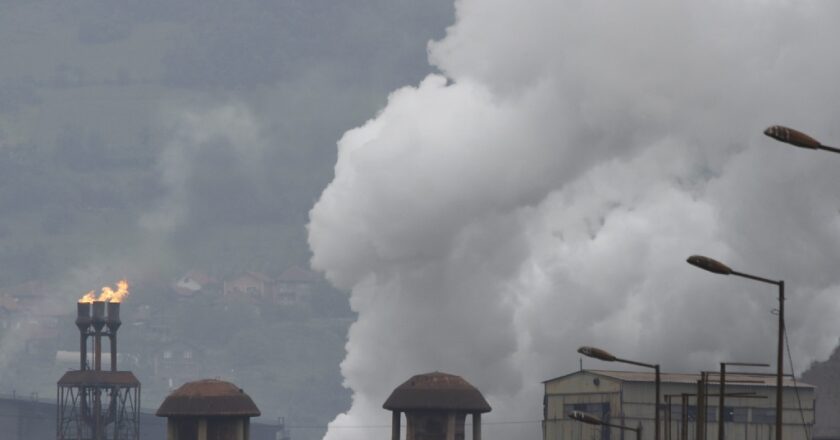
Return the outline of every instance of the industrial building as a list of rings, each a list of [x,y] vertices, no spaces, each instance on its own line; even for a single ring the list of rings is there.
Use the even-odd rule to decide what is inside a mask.
[[[544,381],[543,440],[615,440],[634,439],[634,433],[622,429],[581,423],[568,417],[574,410],[595,416],[602,421],[631,428],[641,427],[641,440],[654,440],[655,376],[654,372],[641,372],[590,370],[582,370]],[[660,440],[696,440],[700,438],[714,440],[718,438],[719,376],[715,373],[709,373],[706,387],[698,387],[701,374],[662,373],[660,377],[661,389]],[[724,422],[724,435],[726,440],[773,440],[775,436],[775,405],[776,377],[772,375],[737,373],[727,373],[725,381]],[[814,422],[815,390],[813,386],[796,381],[791,377],[785,377],[783,384],[783,440],[810,440]],[[706,413],[697,412],[697,391],[706,395]],[[698,436],[698,427],[706,430]],[[697,419],[706,420],[698,426]]]

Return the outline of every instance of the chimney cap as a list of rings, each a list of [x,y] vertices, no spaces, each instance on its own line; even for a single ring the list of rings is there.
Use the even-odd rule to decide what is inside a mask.
[[[462,411],[468,413],[485,413],[491,411],[491,407],[484,398],[481,392],[460,376],[439,372],[434,372],[414,376],[396,388],[382,406],[386,409],[395,411],[426,410],[449,410]]]
[[[231,416],[254,417],[261,414],[254,402],[244,391],[232,383],[216,379],[204,379],[184,384],[167,397],[156,412],[157,416],[165,417],[198,416]]]

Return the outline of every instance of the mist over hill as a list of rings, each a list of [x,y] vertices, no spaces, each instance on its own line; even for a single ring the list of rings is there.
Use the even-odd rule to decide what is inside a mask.
[[[307,294],[292,300],[263,297],[231,302],[225,299],[224,284],[252,272],[268,278],[274,290],[291,267],[309,267],[305,225],[309,209],[333,175],[338,137],[383,107],[388,93],[399,85],[416,82],[432,70],[426,61],[426,42],[441,36],[454,17],[451,1],[326,0],[240,1],[153,0],[135,1],[4,1],[0,1],[0,234],[0,288],[2,292],[0,340],[0,392],[53,394],[59,366],[55,352],[77,349],[72,322],[73,303],[82,293],[126,276],[134,291],[123,307],[129,323],[122,331],[122,346],[144,383],[144,407],[154,408],[169,389],[155,360],[178,353],[201,356],[209,368],[200,374],[223,374],[253,394],[267,417],[286,416],[286,424],[308,427],[292,433],[295,438],[319,438],[327,421],[349,406],[349,393],[342,387],[338,364],[343,357],[347,329],[354,316],[343,293],[314,278]],[[214,280],[198,294],[180,295],[173,286],[192,270]]]

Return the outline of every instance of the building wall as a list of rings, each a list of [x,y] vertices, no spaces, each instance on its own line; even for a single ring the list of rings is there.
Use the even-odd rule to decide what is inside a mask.
[[[586,425],[568,418],[568,413],[574,410],[586,412],[608,422],[634,427],[642,425],[642,440],[652,440],[654,436],[654,417],[655,387],[653,382],[622,382],[584,371],[545,383],[544,404],[544,440],[630,440],[634,438],[633,432],[599,426]],[[726,440],[772,440],[775,436],[775,387],[726,384],[726,393],[753,392],[765,398],[744,398],[726,397],[725,407],[732,409],[725,426]],[[798,397],[794,388],[785,388],[784,393],[784,440],[807,440],[806,429],[810,430],[814,423],[814,389],[809,387],[799,389]],[[713,396],[706,402],[711,411],[707,418],[706,439],[716,439],[718,435],[718,396]],[[681,421],[681,399],[675,397],[672,401],[672,410],[670,426],[670,440],[679,440]],[[696,394],[697,384],[686,383],[662,383],[661,394]],[[695,424],[696,402],[692,396],[689,401],[688,440],[695,440]],[[667,414],[663,397],[661,419],[661,440],[669,440]],[[708,393],[717,394],[719,388],[715,385],[709,385]],[[801,413],[799,405],[800,400],[802,405]]]
[[[568,376],[564,380],[545,383],[544,410],[544,439],[555,439],[616,440],[622,437],[611,434],[608,428],[584,425],[568,418],[568,413],[574,410],[586,412],[600,417],[604,417],[603,411],[608,411],[604,421],[617,420],[621,405],[622,382],[584,372],[579,374]]]

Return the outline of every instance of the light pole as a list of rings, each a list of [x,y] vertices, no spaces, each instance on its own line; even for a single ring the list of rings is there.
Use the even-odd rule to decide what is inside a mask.
[[[824,145],[812,137],[806,134],[794,129],[778,125],[775,125],[765,129],[764,134],[781,142],[803,148],[815,150],[820,149],[836,153],[840,153],[840,149]]]
[[[634,431],[636,435],[636,440],[641,440],[640,436],[642,428],[640,423],[637,428],[605,422],[596,417],[580,411],[573,411],[567,415],[572,419],[587,424],[614,427],[623,430],[627,430]]]
[[[600,360],[610,362],[617,362],[635,365],[655,369],[655,414],[654,421],[655,425],[654,430],[654,440],[660,440],[660,364],[650,364],[624,359],[619,358],[604,350],[598,348],[586,346],[583,346],[578,349],[578,353]]]
[[[783,349],[784,327],[784,281],[780,280],[776,281],[761,277],[735,271],[719,261],[703,256],[695,255],[688,258],[687,262],[692,265],[711,272],[724,275],[734,275],[778,286],[778,299],[779,303],[778,318],[777,359],[776,403],[775,440],[782,440],[782,413],[783,407],[782,403],[783,379]]]

